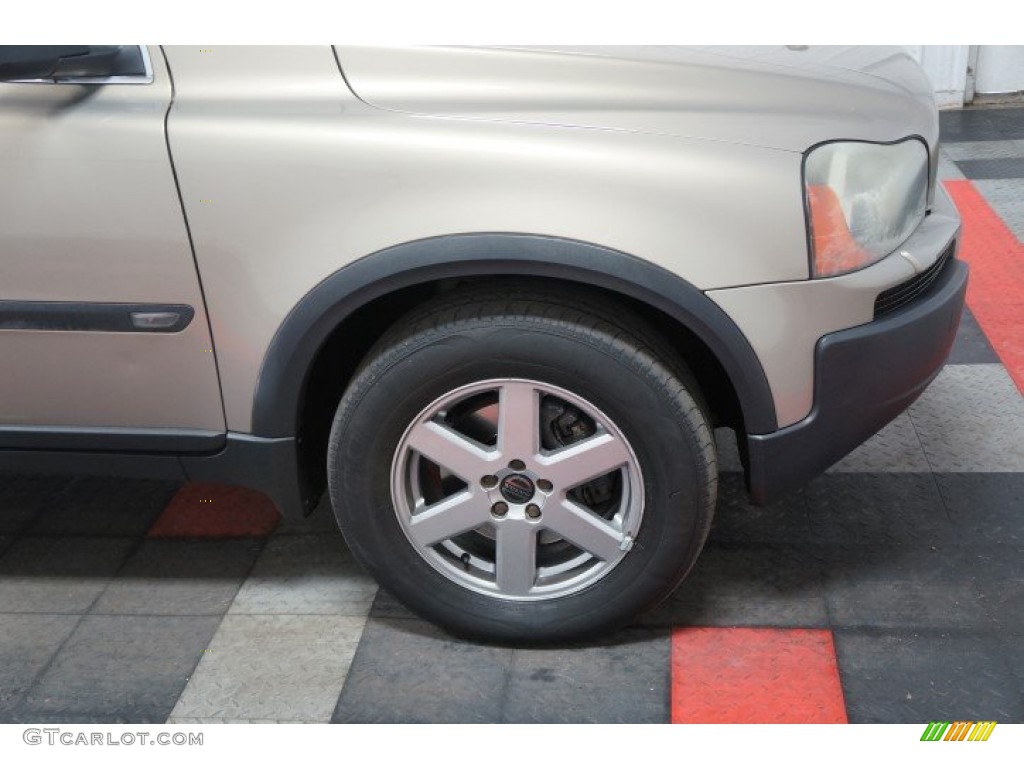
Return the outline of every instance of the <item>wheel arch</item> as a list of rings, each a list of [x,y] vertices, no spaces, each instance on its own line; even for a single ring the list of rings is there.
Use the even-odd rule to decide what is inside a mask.
[[[772,432],[778,427],[769,383],[756,355],[743,333],[723,310],[690,283],[659,266],[626,253],[590,243],[547,236],[505,233],[444,235],[400,244],[372,253],[336,271],[317,284],[293,308],[277,330],[263,358],[253,400],[252,434],[263,437],[299,436],[301,415],[311,373],[336,329],[384,299],[395,298],[398,306],[408,302],[418,287],[463,279],[495,277],[506,275],[564,281],[614,294],[655,315],[669,318],[706,348],[727,377],[739,406],[745,431],[752,434]]]

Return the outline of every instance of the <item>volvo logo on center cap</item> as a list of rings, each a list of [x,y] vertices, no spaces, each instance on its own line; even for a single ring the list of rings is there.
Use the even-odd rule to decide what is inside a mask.
[[[530,500],[533,496],[535,491],[534,484],[529,478],[523,475],[514,474],[505,477],[501,482],[499,487],[502,495],[508,502],[515,504],[522,504]]]

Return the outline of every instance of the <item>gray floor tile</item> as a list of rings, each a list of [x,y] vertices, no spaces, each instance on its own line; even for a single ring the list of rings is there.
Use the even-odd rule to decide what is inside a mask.
[[[1014,234],[1018,241],[1024,242],[1024,179],[982,179],[972,182],[1010,231]]]
[[[1012,675],[1004,653],[996,642],[987,636],[960,636],[943,633],[890,632],[886,633],[839,630],[835,634],[836,649],[849,719],[853,723],[924,723],[943,720],[989,720],[1019,722],[1024,718],[1024,706],[1019,685]]]
[[[170,713],[204,649],[208,648],[218,623],[218,617],[86,616],[43,676],[26,697],[26,707],[39,712],[125,715],[160,718]]]
[[[142,536],[165,507],[178,488],[178,484],[166,481],[99,477],[84,477],[77,480],[57,501],[47,504],[29,528],[29,533],[48,535],[75,535]]]
[[[991,159],[1024,158],[1024,140],[995,140],[993,141],[969,141],[944,144],[941,151],[953,161]]]
[[[966,178],[956,163],[948,154],[948,148],[956,145],[946,144],[940,152],[938,167],[937,172],[937,176],[940,181],[951,180],[962,180]]]
[[[371,619],[368,623],[332,719],[336,722],[367,723],[491,723],[500,721],[513,650],[479,645],[453,639],[431,625],[415,619]]]
[[[71,633],[79,621],[79,616],[65,615],[0,614],[0,721],[6,721],[5,713],[17,707],[25,693],[54,654]]]
[[[364,619],[346,616],[230,615],[224,618],[193,676],[172,713],[174,718],[201,718],[276,720],[298,720],[310,722],[329,722],[363,629]]]
[[[349,551],[339,533],[327,534],[310,534],[276,535],[268,541],[252,572],[240,589],[230,609],[230,614],[319,614],[367,616],[376,591],[375,581],[363,571]]]
[[[578,647],[559,649],[515,650],[502,721],[519,723],[669,723],[670,677],[670,633],[633,628],[619,633],[600,642]]]
[[[72,484],[72,478],[64,476],[37,476],[2,473],[0,477],[0,534],[16,534],[25,529],[35,518],[38,513],[57,498]]]
[[[932,470],[938,472],[1024,472],[1024,399],[1002,365],[954,365],[946,367],[909,411]]]
[[[928,472],[929,466],[923,448],[912,423],[906,413],[902,413],[870,439],[828,470],[830,472]]]
[[[263,545],[263,541],[250,539],[231,539],[206,541],[146,540],[110,583],[93,608],[92,613],[171,615],[221,615],[226,612]]]
[[[821,564],[804,550],[797,548],[725,548],[712,545],[705,548],[694,570],[679,588],[661,605],[641,618],[640,623],[646,626],[678,627],[687,626],[739,626],[822,627],[828,625]]]
[[[132,539],[95,537],[77,538],[24,537],[16,541],[0,558],[0,612],[65,613],[83,613],[90,607],[137,544]]]
[[[1000,363],[999,359],[970,309],[965,307],[955,341],[948,360],[948,365],[971,364],[996,364]]]

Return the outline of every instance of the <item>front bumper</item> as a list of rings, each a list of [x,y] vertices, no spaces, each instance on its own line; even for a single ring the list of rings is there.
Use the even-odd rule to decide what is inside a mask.
[[[828,468],[904,411],[924,390],[942,368],[953,344],[964,303],[968,270],[966,264],[953,258],[947,263],[927,293],[899,311],[869,323],[820,337],[815,349],[815,386],[813,410],[803,420],[767,435],[747,435],[747,479],[751,500],[757,504],[767,504]]]

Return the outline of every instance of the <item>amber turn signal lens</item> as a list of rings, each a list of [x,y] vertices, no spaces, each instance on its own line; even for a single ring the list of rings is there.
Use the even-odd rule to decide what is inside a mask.
[[[871,254],[856,242],[850,231],[846,218],[835,191],[827,185],[811,185],[806,188],[810,213],[812,242],[815,264],[815,276],[823,277],[845,273],[859,268],[872,260]]]

